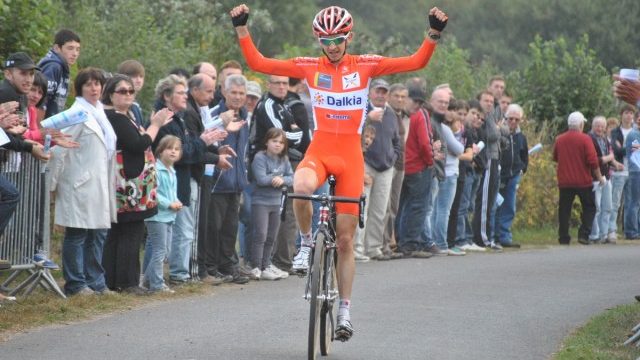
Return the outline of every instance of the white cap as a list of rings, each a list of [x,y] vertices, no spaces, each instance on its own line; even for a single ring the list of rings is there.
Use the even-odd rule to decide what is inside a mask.
[[[571,126],[578,126],[583,123],[587,121],[583,114],[580,112],[576,111],[571,113],[568,118],[568,125]]]
[[[254,96],[258,98],[262,97],[262,91],[259,84],[255,81],[248,81],[246,87],[246,91],[248,96]]]

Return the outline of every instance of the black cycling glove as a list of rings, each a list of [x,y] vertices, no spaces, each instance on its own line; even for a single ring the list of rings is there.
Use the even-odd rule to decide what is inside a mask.
[[[232,22],[234,27],[245,26],[247,23],[249,16],[250,15],[246,12],[245,12],[240,15],[232,17]]]
[[[438,19],[435,15],[429,15],[429,22],[430,28],[431,28],[439,32],[442,32],[446,25],[448,21],[448,17],[443,21]]]

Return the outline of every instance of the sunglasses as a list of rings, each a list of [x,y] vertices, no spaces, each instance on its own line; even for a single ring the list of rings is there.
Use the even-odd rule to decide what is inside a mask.
[[[135,94],[135,90],[133,89],[119,89],[115,91],[114,92],[114,93],[122,95],[133,95]]]
[[[349,33],[347,33],[347,34],[331,38],[329,38],[319,37],[318,39],[321,45],[328,47],[332,44],[336,46],[338,46],[347,40]]]

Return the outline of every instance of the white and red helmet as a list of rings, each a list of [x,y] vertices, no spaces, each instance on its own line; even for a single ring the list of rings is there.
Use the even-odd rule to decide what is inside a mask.
[[[350,13],[346,9],[336,6],[330,6],[318,12],[314,18],[312,26],[315,35],[319,37],[340,34],[345,34],[352,30],[353,24],[353,19]]]

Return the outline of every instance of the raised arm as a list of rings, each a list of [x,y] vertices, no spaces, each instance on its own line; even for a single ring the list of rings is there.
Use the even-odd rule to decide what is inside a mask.
[[[376,69],[371,75],[375,77],[401,72],[406,72],[418,70],[426,66],[430,59],[436,47],[439,38],[448,21],[448,16],[436,7],[429,10],[429,23],[430,27],[427,36],[418,50],[410,56],[393,58],[382,58]]]
[[[258,50],[253,42],[248,29],[247,23],[249,15],[249,7],[244,4],[235,7],[230,11],[230,15],[237,34],[242,52],[248,65],[252,70],[268,74],[300,78],[304,78],[305,74],[301,69],[297,67],[292,59],[286,60],[282,60],[264,57]]]

